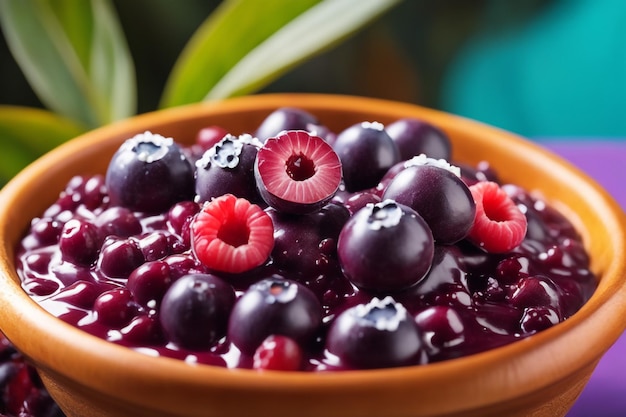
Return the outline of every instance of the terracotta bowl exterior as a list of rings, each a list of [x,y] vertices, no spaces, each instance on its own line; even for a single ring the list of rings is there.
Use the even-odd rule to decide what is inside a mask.
[[[50,152],[15,177],[0,193],[0,330],[35,364],[54,399],[69,417],[246,416],[315,416],[336,417],[367,416],[405,417],[430,416],[564,416],[584,387],[598,361],[626,328],[626,217],[618,205],[603,189],[574,167],[535,144],[498,129],[447,114],[403,103],[344,96],[278,94],[245,97],[222,102],[193,105],[142,115],[88,133]],[[335,132],[363,120],[387,123],[408,116],[427,119],[448,133],[454,145],[453,160],[472,163],[488,159],[503,180],[541,191],[550,202],[564,211],[581,233],[592,259],[592,269],[600,278],[597,291],[585,306],[567,321],[530,338],[484,353],[432,365],[380,370],[317,374],[248,371],[189,365],[178,360],[150,357],[99,339],[77,329],[48,314],[22,291],[14,266],[14,249],[33,217],[40,215],[56,198],[72,175],[104,173],[110,158],[123,140],[147,130],[190,144],[199,128],[212,124],[222,125],[235,134],[253,131],[265,116],[280,106],[296,106],[310,111]]]

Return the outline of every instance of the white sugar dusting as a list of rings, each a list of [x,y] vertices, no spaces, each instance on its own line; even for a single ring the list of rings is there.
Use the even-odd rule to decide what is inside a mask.
[[[459,167],[450,164],[447,160],[443,159],[437,159],[428,157],[423,153],[408,160],[404,163],[404,167],[406,168],[414,166],[433,166],[448,170],[454,174],[458,177],[461,177],[461,171]]]

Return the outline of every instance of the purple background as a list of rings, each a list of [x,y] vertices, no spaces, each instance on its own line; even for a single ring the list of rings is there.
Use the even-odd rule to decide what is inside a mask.
[[[624,183],[626,179],[626,141],[609,141],[595,140],[575,141],[555,140],[553,141],[542,141],[541,144],[568,160],[585,172],[606,189],[626,211],[626,187]],[[601,360],[585,389],[567,417],[626,417],[626,333],[614,345]]]

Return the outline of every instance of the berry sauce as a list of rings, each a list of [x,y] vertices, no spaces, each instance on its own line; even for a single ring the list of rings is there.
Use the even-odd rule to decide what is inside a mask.
[[[277,369],[311,371],[325,371],[419,365],[470,355],[520,340],[568,319],[589,299],[597,284],[580,236],[569,221],[537,195],[512,184],[498,184],[528,224],[523,240],[508,251],[487,251],[466,236],[475,210],[468,187],[480,181],[498,181],[492,171],[462,165],[460,180],[448,171],[434,182],[459,194],[457,206],[438,208],[432,212],[466,210],[462,225],[436,218],[438,231],[433,235],[415,210],[384,195],[399,154],[391,137],[385,135],[383,144],[393,157],[375,165],[381,172],[362,181],[354,167],[348,192],[343,184],[330,200],[326,196],[321,208],[295,213],[266,205],[258,195],[251,199],[274,226],[273,249],[267,259],[237,274],[214,269],[202,262],[194,247],[194,222],[207,203],[200,198],[189,198],[186,191],[165,209],[154,212],[135,208],[119,204],[108,192],[105,176],[75,176],[55,201],[31,226],[16,249],[16,265],[24,290],[54,316],[100,338],[151,355],[231,368]],[[355,253],[368,252],[374,267],[388,261],[378,243],[359,245],[360,221],[373,223],[361,210],[367,210],[383,226],[408,213],[393,232],[398,238],[382,244],[395,261],[386,268],[399,278],[394,282],[377,283],[381,276],[370,277]],[[193,166],[206,150],[198,143],[182,150]],[[194,318],[176,320],[186,299],[194,301]],[[396,182],[393,194],[407,201],[405,190]],[[340,149],[357,145],[338,134]],[[212,298],[214,308],[208,309],[198,300]],[[370,136],[384,133],[360,126]],[[376,347],[394,345],[387,355]],[[458,236],[450,233],[450,228],[465,230]],[[405,223],[414,231],[404,234]],[[428,189],[428,194],[435,196],[438,190]],[[421,255],[426,262],[412,262]],[[415,241],[425,248],[414,250]],[[233,243],[233,252],[243,243]],[[360,334],[365,338],[350,344]],[[240,227],[236,221],[228,227]]]

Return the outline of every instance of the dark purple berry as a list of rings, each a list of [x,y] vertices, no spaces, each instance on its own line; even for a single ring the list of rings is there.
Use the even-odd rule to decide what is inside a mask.
[[[126,326],[120,330],[121,336],[120,343],[129,346],[155,346],[162,345],[165,341],[162,329],[158,319],[154,316],[140,315],[132,319],[132,321]]]
[[[319,124],[317,118],[310,113],[301,109],[290,107],[282,107],[269,114],[262,122],[258,128],[255,135],[263,142],[269,138],[274,137],[284,131],[291,130],[303,130],[320,135],[316,128]]]
[[[195,188],[198,202],[206,202],[226,194],[232,194],[240,198],[244,198],[252,202],[259,202],[260,198],[256,190],[254,171],[254,166],[257,153],[261,145],[259,140],[249,135],[242,135],[238,137],[227,135],[207,151],[196,163],[196,177]]]
[[[413,118],[402,118],[386,126],[385,130],[393,140],[399,150],[401,159],[406,160],[418,155],[423,154],[431,158],[450,160],[452,147],[449,137],[439,128],[426,121]]]
[[[160,303],[164,295],[169,288],[173,281],[170,271],[170,267],[168,263],[164,261],[155,261],[151,262],[147,262],[132,271],[127,281],[126,286],[132,294],[135,301],[141,305],[153,308],[157,307]]]
[[[193,217],[200,211],[200,207],[197,203],[190,201],[183,201],[172,206],[168,213],[168,219],[173,231],[179,235],[183,234],[185,230],[189,228],[189,224]]]
[[[107,199],[107,191],[105,183],[105,178],[101,175],[95,175],[84,180],[86,181],[82,184],[81,197],[81,201],[87,209],[94,210],[101,206],[103,202]]]
[[[137,312],[137,306],[133,301],[131,292],[125,288],[116,288],[103,293],[95,300],[93,308],[97,315],[98,322],[113,328],[120,328],[128,324]]]
[[[181,277],[166,292],[161,303],[160,314],[160,322],[166,336],[178,346],[194,350],[208,349],[226,334],[228,319],[235,300],[235,292],[229,284],[214,275],[206,274],[194,274]]]
[[[354,194],[346,200],[344,204],[348,211],[353,215],[368,204],[374,204],[379,203],[383,200],[378,195],[372,192],[367,191],[363,191]]]
[[[519,279],[527,277],[529,274],[528,270],[530,262],[528,258],[520,256],[511,256],[502,260],[496,265],[495,276],[497,280],[504,284],[513,284],[519,281]]]
[[[414,285],[424,278],[431,267],[434,254],[434,244],[432,234],[425,221],[412,209],[389,200],[373,205],[368,205],[355,214],[346,224],[342,230],[338,242],[338,256],[344,274],[352,283],[359,287],[379,292],[389,292],[402,290]]]
[[[409,166],[399,173],[395,177],[388,185],[383,195],[383,199],[391,199],[410,207],[422,216],[432,231],[435,241],[440,244],[453,244],[467,236],[474,222],[476,209],[473,197],[468,187],[459,177],[449,170],[435,166],[427,165],[415,165]]]
[[[174,280],[179,278],[184,275],[196,273],[201,273],[206,272],[205,269],[199,261],[194,257],[188,254],[174,254],[176,255],[171,255],[163,259],[169,266],[171,275]]]
[[[72,219],[65,223],[59,241],[59,246],[63,260],[82,266],[89,266],[96,260],[100,246],[100,239],[97,227],[92,223],[85,221],[76,219]]]
[[[277,277],[264,279],[250,286],[237,302],[234,307],[229,321],[228,334],[229,339],[246,355],[253,355],[256,350],[269,335],[281,335],[294,339],[298,344],[305,345],[311,342],[321,324],[322,314],[321,306],[314,293],[302,284]]]
[[[510,296],[510,302],[512,306],[519,308],[545,306],[558,308],[560,295],[558,288],[552,280],[543,276],[532,276],[520,279],[517,287]]]
[[[31,229],[31,233],[38,241],[42,246],[51,245],[57,243],[62,232],[63,228],[63,224],[56,220],[49,218],[38,219],[32,226]]]
[[[120,278],[127,279],[131,272],[145,262],[145,258],[135,239],[130,238],[121,240],[111,239],[103,245],[98,265],[103,274],[111,278]]]
[[[465,338],[465,325],[461,317],[455,309],[447,306],[432,306],[423,310],[416,315],[415,320],[423,336],[424,341],[428,347],[436,353],[443,349],[456,346],[464,342]]]
[[[132,211],[124,207],[115,206],[104,211],[96,217],[94,222],[99,229],[102,237],[115,236],[125,238],[141,233],[142,229],[141,223]]]
[[[162,231],[154,231],[142,237],[138,242],[138,244],[144,256],[145,261],[155,261],[161,259],[170,254],[170,237],[169,233]]]
[[[345,311],[338,316],[332,324],[328,333],[326,347],[329,353],[337,357],[340,362],[349,368],[381,368],[401,366],[415,362],[422,348],[422,343],[419,330],[413,319],[402,305],[389,296],[381,300],[375,298],[367,304],[360,304]]]
[[[336,244],[340,231],[349,217],[349,213],[343,206],[331,203],[327,205],[318,212],[298,216],[281,213],[272,209],[267,210],[274,226],[274,245],[271,256],[275,267],[293,276],[306,277],[314,277],[327,272],[327,267],[332,258],[336,258]]]
[[[100,294],[100,288],[94,283],[87,281],[78,281],[66,287],[51,298],[57,301],[62,301],[70,305],[83,309],[92,309],[95,301]]]
[[[112,205],[119,205],[134,211],[157,213],[165,211],[176,202],[193,199],[194,193],[194,169],[181,149],[172,139],[146,132],[127,140],[114,155],[109,165],[106,175],[106,184]]]
[[[333,146],[342,163],[343,178],[347,192],[362,191],[376,186],[390,168],[400,161],[400,154],[395,144],[386,132],[383,125],[375,122],[371,123],[365,122],[351,126],[338,134]]]
[[[553,307],[543,306],[535,306],[531,307],[525,308],[520,322],[520,326],[523,332],[528,333],[532,333],[547,329],[560,322],[561,318],[558,312]]]

